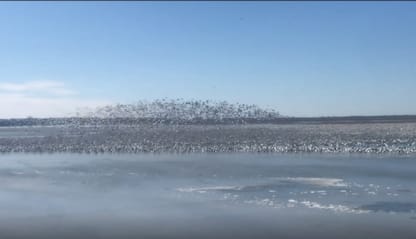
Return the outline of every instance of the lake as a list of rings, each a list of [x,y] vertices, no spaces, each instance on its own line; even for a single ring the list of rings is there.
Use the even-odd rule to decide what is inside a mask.
[[[414,156],[359,154],[269,154],[263,153],[137,154],[31,154],[11,153],[1,155],[0,174],[0,238],[416,238],[416,161]]]

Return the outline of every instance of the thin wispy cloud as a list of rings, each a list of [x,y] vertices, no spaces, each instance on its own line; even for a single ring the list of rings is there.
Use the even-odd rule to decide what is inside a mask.
[[[104,100],[81,97],[78,92],[68,87],[64,82],[56,81],[28,81],[23,83],[7,82],[0,83],[0,118],[24,118],[29,116],[34,117],[61,117],[74,116],[79,109],[84,108],[93,108],[111,103],[111,102]]]
[[[24,93],[26,94],[33,93],[50,94],[58,96],[62,96],[73,95],[77,94],[77,92],[70,89],[62,82],[58,81],[53,81],[44,80],[40,81],[31,81],[20,83],[14,83],[8,82],[4,83],[0,83],[0,91],[12,93]]]

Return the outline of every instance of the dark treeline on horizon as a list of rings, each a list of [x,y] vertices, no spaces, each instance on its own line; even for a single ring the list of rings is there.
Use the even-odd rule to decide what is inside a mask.
[[[156,124],[193,124],[197,125],[210,124],[349,124],[372,123],[409,123],[416,122],[416,115],[393,115],[391,116],[347,116],[325,117],[286,117],[264,118],[236,118],[206,119],[199,118],[187,119],[153,118],[116,117],[111,118],[93,117],[73,117],[51,118],[31,118],[33,117],[14,119],[0,119],[0,127],[27,126],[45,126],[68,125],[113,125]]]

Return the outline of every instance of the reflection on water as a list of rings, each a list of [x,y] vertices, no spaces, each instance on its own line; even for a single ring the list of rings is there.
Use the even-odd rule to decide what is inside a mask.
[[[194,154],[180,155],[158,154],[113,154],[91,155],[69,154],[10,154],[1,156],[0,175],[0,238],[182,238],[186,237],[211,238],[314,238],[413,238],[416,234],[415,224],[416,204],[416,161],[410,157],[376,156],[353,156],[306,154],[302,155],[268,154]]]

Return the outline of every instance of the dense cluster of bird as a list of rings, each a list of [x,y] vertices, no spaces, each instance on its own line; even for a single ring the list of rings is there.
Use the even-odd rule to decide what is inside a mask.
[[[134,104],[118,104],[101,107],[79,114],[80,116],[104,118],[145,118],[160,119],[183,120],[193,120],[197,119],[206,120],[213,120],[232,119],[247,118],[260,119],[280,117],[279,113],[272,109],[268,110],[263,109],[255,105],[239,104],[232,104],[225,101],[194,100],[172,99],[161,99],[163,100],[145,101],[139,101]]]
[[[139,101],[134,104],[122,104],[110,105],[94,108],[88,108],[80,109],[70,117],[58,118],[34,118],[30,117],[19,119],[0,119],[0,127],[11,126],[38,126],[77,125],[118,125],[122,124],[126,125],[155,124],[234,124],[257,123],[266,123],[285,118],[280,115],[276,110],[259,108],[259,106],[236,103],[232,104],[225,101],[193,100],[188,101],[180,99],[173,100],[161,99],[163,100],[145,101]]]
[[[121,125],[76,125],[61,127],[21,127],[9,128],[7,132],[3,128],[0,132],[0,152],[65,152],[88,153],[136,153],[143,152],[160,153],[164,152],[179,153],[206,152],[285,152],[306,153],[310,152],[327,153],[388,153],[411,154],[416,153],[416,123],[396,123],[394,124],[350,124],[290,125],[250,124],[230,125],[224,124],[214,125],[148,124]]]

